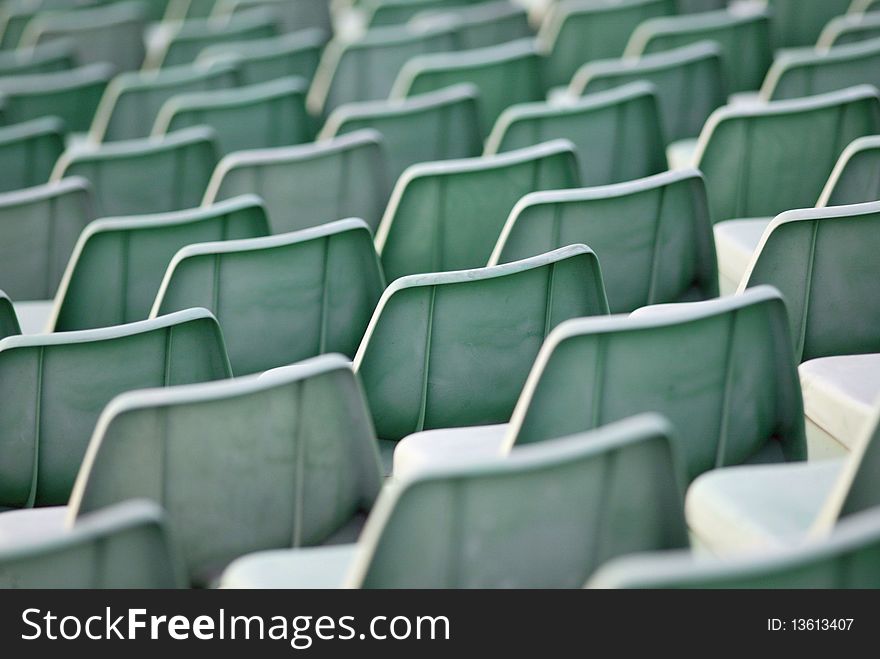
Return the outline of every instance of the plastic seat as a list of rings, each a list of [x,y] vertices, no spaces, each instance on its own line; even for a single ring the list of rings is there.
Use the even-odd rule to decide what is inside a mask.
[[[636,82],[609,91],[592,94],[563,105],[546,102],[514,105],[502,112],[486,142],[485,154],[489,155],[526,147],[557,138],[569,139],[575,146],[579,157],[581,183],[585,186],[600,185],[631,180],[667,171],[664,136],[655,88],[650,83]]]
[[[470,464],[431,469],[382,491],[357,546],[257,553],[234,562],[223,575],[222,586],[235,588],[355,587],[370,588],[579,588],[595,569],[610,558],[641,550],[678,548],[688,545],[680,508],[680,476],[668,425],[656,416],[644,416],[576,436],[512,451],[509,455]]]
[[[90,141],[99,142],[147,137],[163,104],[175,95],[231,88],[238,84],[238,75],[233,65],[224,64],[210,67],[186,66],[154,72],[131,72],[118,76],[110,83],[96,111],[89,135]]]
[[[822,50],[838,46],[855,43],[871,39],[880,38],[880,11],[867,14],[849,14],[833,18],[824,28],[818,40],[817,49]]]
[[[495,156],[418,164],[409,168],[398,181],[377,232],[376,243],[389,282],[403,275],[481,267],[487,263],[506,219],[516,202],[526,193],[542,190],[579,187],[578,165],[573,145],[565,139],[555,141]]]
[[[70,176],[82,176],[91,182],[95,192],[97,215],[100,217],[164,212],[194,207],[199,203],[217,160],[217,149],[213,131],[205,126],[179,131],[164,137],[144,140],[131,140],[99,146],[87,146],[69,149],[59,158],[52,175],[52,180],[57,181]]]
[[[677,9],[679,14],[684,14],[706,12],[723,9],[728,5],[728,0],[677,0]]]
[[[285,77],[295,76],[311,81],[315,74],[322,49],[328,37],[325,31],[317,29],[310,29],[271,38],[238,42],[231,42],[205,48],[199,54],[196,63],[212,67],[222,63],[233,64],[243,84],[257,84]]]
[[[635,30],[625,50],[624,57],[640,57],[648,54],[671,50],[706,40],[714,41],[720,47],[724,76],[730,93],[758,90],[773,59],[773,48],[771,38],[771,18],[765,9],[742,12],[724,10],[652,19],[644,22]]]
[[[229,15],[235,15],[245,11],[249,12],[259,8],[267,8],[273,11],[276,16],[281,31],[287,33],[299,30],[317,28],[329,32],[332,28],[330,5],[333,3],[324,0],[245,0],[216,0],[213,10],[214,17],[223,17]]]
[[[20,334],[20,330],[18,321],[14,307],[12,302],[4,291],[0,290],[0,340],[7,337]]]
[[[528,12],[524,7],[516,5],[506,0],[495,1],[489,0],[472,5],[464,5],[434,10],[425,10],[413,16],[410,22],[411,26],[422,26],[437,22],[452,22],[455,27],[455,36],[458,48],[465,50],[493,46],[531,36],[532,32],[528,19]]]
[[[94,217],[94,206],[89,183],[85,179],[69,178],[58,182],[0,195],[0,281],[7,292],[16,300],[47,300],[54,295],[74,246],[81,232]]]
[[[268,210],[272,233],[284,233],[315,226],[347,217],[361,217],[372,228],[376,227],[388,197],[388,184],[384,152],[379,134],[371,130],[363,130],[320,143],[236,153],[224,157],[214,172],[203,201],[204,205],[245,193],[254,193],[263,197]]]
[[[169,21],[178,21],[195,18],[208,18],[216,8],[217,0],[169,0],[164,20]]]
[[[83,65],[101,62],[111,62],[118,69],[124,71],[137,69],[141,66],[145,55],[144,35],[148,22],[148,5],[143,2],[120,2],[112,4],[68,11],[39,13],[27,24],[21,36],[19,48],[28,48],[56,40],[63,39],[74,46],[78,63]]]
[[[853,0],[766,0],[773,17],[774,39],[777,47],[787,48],[813,46],[816,42],[822,30],[831,19],[847,13]]]
[[[233,89],[175,95],[164,104],[157,115],[152,135],[161,136],[173,131],[206,124],[214,129],[221,154],[249,149],[270,148],[307,142],[311,140],[313,133],[312,121],[305,109],[306,81],[300,78],[283,78],[266,83]]]
[[[420,55],[454,50],[456,45],[454,32],[452,26],[443,25],[436,28],[431,27],[421,30],[412,30],[398,26],[373,29],[357,40],[351,41],[338,38],[332,39],[325,47],[309,93],[308,104],[309,110],[316,115],[325,115],[341,104],[355,102],[384,99],[388,97],[399,71],[412,58]]]
[[[64,150],[64,136],[65,128],[63,122],[54,116],[37,119],[0,128],[0,192],[14,191],[46,183],[58,158]]]
[[[829,92],[860,84],[880,85],[880,38],[819,52],[812,50],[784,51],[774,62],[761,89],[761,97],[765,100],[778,100],[808,96]]]
[[[552,5],[542,24],[538,37],[542,52],[547,55],[546,72],[548,86],[566,85],[580,66],[591,61],[621,57],[632,33],[643,21],[661,16],[668,16],[676,13],[676,0],[620,0],[612,3],[589,0],[563,0]]]
[[[12,51],[18,47],[22,33],[29,22],[38,14],[49,10],[54,11],[79,8],[85,6],[96,4],[98,0],[5,0],[0,7],[0,51]]]
[[[479,108],[481,130],[486,134],[503,110],[511,104],[543,100],[546,89],[541,69],[542,63],[532,39],[524,39],[497,46],[466,51],[442,53],[413,57],[401,69],[389,96],[393,99],[399,99],[440,89],[460,83],[471,83],[480,91]]]
[[[880,200],[880,136],[867,136],[855,139],[842,153],[817,203],[817,207],[845,205]]]
[[[30,75],[50,73],[69,70],[75,67],[76,57],[70,44],[63,42],[53,42],[24,50],[16,50],[5,52],[0,52],[0,76],[4,77],[9,76]]]
[[[102,329],[31,336],[11,336],[0,341],[0,391],[6,404],[0,410],[0,448],[4,457],[0,471],[0,506],[26,508],[66,503],[96,421],[104,406],[118,393],[133,389],[191,383],[229,377],[231,372],[217,321],[205,310],[191,309],[157,319]]]
[[[724,104],[728,93],[723,76],[723,64],[718,45],[711,42],[701,42],[677,49],[645,56],[636,60],[626,59],[595,61],[582,66],[573,77],[568,88],[568,94],[577,97],[606,90],[636,81],[646,81],[655,85],[667,142],[696,137],[713,110]]]
[[[603,278],[612,313],[625,313],[650,304],[703,300],[718,296],[717,267],[703,179],[696,170],[682,170],[615,185],[581,189],[530,193],[521,199],[510,214],[489,261],[489,265],[514,261],[570,244],[587,244],[595,251],[602,264]]]
[[[259,372],[330,352],[354,356],[385,285],[369,229],[362,220],[346,219],[292,233],[272,237],[197,244],[182,248],[170,263],[152,309],[152,317],[182,309],[201,306],[213,312],[221,325],[233,370],[237,375]]]
[[[68,331],[110,326],[147,319],[167,267],[178,250],[193,243],[267,236],[268,226],[265,210],[260,200],[253,196],[245,196],[206,208],[153,215],[102,219],[92,222],[80,236],[58,290],[48,324],[48,331]]]
[[[757,105],[729,106],[714,112],[701,134],[694,159],[694,165],[703,172],[707,186],[715,235],[722,295],[739,285],[750,257],[772,217],[788,209],[807,208],[815,204],[838,158],[845,147],[857,137],[880,132],[880,98],[875,87],[861,86],[812,97]]]
[[[184,21],[177,24],[151,47],[144,63],[144,69],[180,66],[193,63],[201,51],[209,46],[252,39],[264,39],[278,36],[278,27],[276,15],[270,11],[256,10],[245,15],[231,17],[226,20],[198,19]]]
[[[184,573],[172,549],[164,513],[158,505],[148,501],[127,501],[90,514],[69,527],[59,518],[51,531],[41,536],[25,533],[15,536],[0,545],[0,588],[51,589],[64,588],[89,589],[178,588],[184,585]],[[18,513],[6,513],[2,518],[5,522],[8,516]]]
[[[409,276],[394,281],[384,292],[353,362],[366,392],[386,466],[396,442],[411,433],[431,429],[507,422],[528,372],[545,336],[561,321],[575,317],[609,312],[597,258],[585,245],[574,245],[516,262],[488,268]]]
[[[400,25],[404,24],[421,12],[433,10],[454,9],[461,6],[469,5],[469,0],[363,0],[360,4],[364,11],[366,24],[368,28],[383,26]]]
[[[206,586],[230,560],[253,551],[308,546],[331,542],[342,532],[350,542],[379,493],[381,475],[375,441],[363,396],[347,359],[328,355],[261,376],[157,390],[139,391],[119,396],[107,407],[98,424],[69,505],[74,519],[130,498],[146,498],[161,504],[168,512],[169,526],[193,584]]]
[[[364,129],[372,129],[381,134],[383,147],[387,162],[389,181],[396,181],[406,168],[416,163],[479,156],[482,148],[482,136],[479,129],[478,92],[472,85],[459,85],[402,100],[390,101],[372,101],[342,105],[332,112],[318,136],[319,141]]]
[[[103,94],[114,74],[115,68],[109,63],[98,63],[66,71],[0,78],[0,95],[4,102],[3,111],[7,122],[14,123],[37,119],[50,115],[63,119],[66,129],[75,132],[84,132],[88,130]]]
[[[688,589],[741,589],[745,588],[776,589],[810,588],[844,589],[880,588],[880,571],[876,568],[880,560],[880,511],[874,510],[855,515],[840,524],[829,538],[807,544],[796,549],[755,556],[712,561],[694,559],[689,552],[673,552],[637,554],[613,560],[599,570],[588,583],[591,588]]]

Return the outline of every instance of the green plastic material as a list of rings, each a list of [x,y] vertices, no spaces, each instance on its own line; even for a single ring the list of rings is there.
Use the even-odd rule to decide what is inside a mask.
[[[38,14],[48,11],[68,10],[97,4],[99,0],[5,0],[0,7],[0,50],[10,51],[16,48],[19,44],[22,32],[30,21]]]
[[[212,15],[219,17],[251,10],[258,8],[267,8],[272,10],[277,17],[280,29],[286,33],[306,29],[318,28],[326,32],[330,32],[332,28],[331,15],[331,2],[326,0],[216,0]]]
[[[198,206],[217,160],[217,149],[213,131],[206,127],[198,127],[170,134],[162,138],[126,141],[99,146],[70,149],[59,159],[52,176],[53,182],[69,176],[81,176],[92,182],[95,192],[98,217],[134,215],[164,212]]]
[[[73,517],[131,498],[146,498],[160,503],[167,512],[170,529],[185,561],[191,581],[204,586],[232,559],[253,551],[319,545],[354,522],[370,509],[382,484],[376,445],[364,399],[348,361],[338,356],[326,356],[257,377],[124,394],[111,402],[100,419],[71,500]]]
[[[393,449],[393,443],[416,431],[507,422],[530,368],[546,335],[559,323],[569,318],[609,312],[598,262],[594,254],[584,245],[573,245],[540,256],[494,267],[434,274],[414,275],[394,281],[383,294],[354,362],[364,386],[384,453]]]
[[[167,101],[159,112],[153,130],[153,135],[161,135],[185,128],[207,125],[213,128],[222,154],[249,149],[268,148],[291,145],[310,141],[313,135],[311,120],[305,109],[306,81],[299,78],[284,78],[257,85],[232,89],[176,95]]]
[[[13,542],[0,548],[0,588],[7,589],[113,589],[178,588],[184,585],[184,573],[172,549],[164,514],[160,507],[150,501],[128,501],[85,516],[72,527],[61,525],[51,533],[38,537],[18,538]]]
[[[47,183],[56,162],[64,150],[64,141],[65,127],[62,121],[54,116],[41,118],[0,128],[0,192],[13,191]]]
[[[241,152],[224,157],[214,173],[204,199],[205,204],[247,193],[255,193],[263,198],[269,211],[270,225],[273,233],[284,233],[314,226],[348,217],[361,217],[372,228],[376,228],[388,197],[388,184],[384,151],[379,133],[371,130],[362,130],[326,142],[265,150]]]
[[[723,9],[728,5],[728,0],[677,0],[676,5],[679,14],[683,14],[705,12]]]
[[[414,16],[410,24],[416,26],[428,25],[434,23],[450,22],[454,25],[457,48],[463,50],[488,47],[531,36],[532,32],[528,19],[528,12],[524,7],[513,4],[507,0],[481,2],[473,5],[466,5],[435,11],[425,11]]]
[[[406,168],[416,163],[477,156],[482,152],[482,138],[479,128],[478,105],[478,91],[471,84],[452,87],[402,100],[388,101],[372,101],[342,105],[332,112],[317,139],[322,140],[364,129],[372,129],[381,134],[383,148],[387,158],[389,181],[396,181]]]
[[[774,285],[784,296],[789,316],[796,356],[801,361],[827,356],[871,353],[880,352],[880,299],[876,294],[877,248],[880,244],[880,201],[856,205],[788,211],[778,216],[767,228],[739,290],[762,284]]]
[[[817,48],[823,50],[836,46],[855,43],[866,40],[880,38],[880,11],[868,14],[850,14],[833,18],[824,29],[819,37]]]
[[[578,165],[573,145],[565,139],[555,141],[495,156],[414,165],[399,178],[377,233],[376,244],[389,282],[403,275],[481,267],[487,263],[506,219],[516,202],[526,193],[542,190],[579,187]]]
[[[67,129],[74,132],[87,132],[102,96],[114,74],[115,66],[105,63],[98,63],[67,71],[0,78],[0,95],[4,102],[4,115],[8,123],[21,122],[53,115],[63,120]]]
[[[79,238],[58,291],[49,323],[49,331],[66,331],[105,327],[147,319],[167,267],[178,250],[193,243],[265,236],[268,232],[266,213],[261,201],[256,196],[245,196],[202,209],[180,211],[156,215],[102,219],[91,223]],[[210,305],[194,304],[184,308]]]
[[[729,91],[733,93],[759,89],[773,58],[770,16],[766,10],[736,13],[725,10],[672,17],[658,18],[643,22],[633,34],[625,52],[625,57],[640,57],[644,55],[678,48],[704,40],[710,40],[716,43],[720,48],[724,73]]]
[[[362,220],[346,219],[292,233],[263,238],[191,245],[180,250],[169,265],[152,310],[152,317],[188,307],[204,307],[213,312],[221,325],[233,370],[238,375],[259,372],[330,352],[354,356],[384,287],[384,280],[368,227]]]
[[[6,52],[0,52],[0,77],[41,74],[69,70],[74,68],[76,59],[72,46],[68,43],[61,41],[46,44],[25,50],[18,50]]]
[[[153,72],[129,72],[116,77],[108,87],[96,111],[89,137],[92,142],[111,141],[147,137],[163,104],[176,95],[230,88],[238,84],[237,70],[230,64],[219,64],[214,66],[185,66]]]
[[[646,411],[661,413],[673,423],[689,481],[708,470],[735,464],[805,460],[806,448],[802,401],[784,302],[775,288],[763,286],[733,297],[666,307],[647,307],[633,317],[578,319],[561,324],[547,337],[512,416],[508,437],[511,444],[526,444],[576,433]]]
[[[16,300],[46,300],[53,297],[80,233],[94,217],[94,207],[90,185],[85,179],[69,178],[58,182],[0,195],[0,281],[8,293]]]
[[[596,2],[592,0],[563,0],[552,5],[537,37],[543,51],[547,54],[546,73],[548,86],[566,85],[580,66],[591,61],[621,57],[632,33],[644,20],[676,14],[675,0],[620,0],[613,2]]]
[[[209,17],[215,8],[217,0],[169,0],[168,7],[165,16],[165,20],[180,20],[196,18],[205,18]]]
[[[486,143],[485,154],[489,155],[521,148],[558,138],[568,139],[576,146],[582,184],[587,187],[637,179],[668,170],[664,139],[655,87],[645,82],[636,82],[609,91],[592,94],[563,105],[545,102],[510,106],[500,115]]]
[[[66,504],[99,414],[114,396],[128,390],[190,383],[224,378],[231,375],[220,329],[215,319],[205,310],[191,309],[157,319],[108,328],[64,333],[9,337],[0,341],[0,392],[7,403],[0,409],[0,424],[3,440],[0,444],[0,507],[29,507]]]
[[[391,92],[391,98],[403,98],[441,89],[455,84],[468,83],[475,85],[480,91],[479,105],[480,129],[486,134],[503,110],[513,104],[543,100],[546,91],[541,70],[542,62],[532,39],[524,39],[505,44],[467,51],[442,53],[414,57],[403,66]]]
[[[862,137],[855,140],[844,150],[833,171],[817,204],[818,207],[845,205],[880,200],[880,135]]]
[[[612,313],[627,313],[645,305],[708,299],[718,296],[718,272],[705,188],[701,175],[696,170],[680,170],[630,182],[594,188],[530,193],[520,200],[510,214],[488,265],[518,260],[570,244],[587,244],[595,251],[602,265],[604,283]]]
[[[713,222],[736,218],[770,217],[789,209],[812,207],[816,202],[838,158],[845,147],[857,137],[880,132],[880,98],[875,87],[862,86],[809,98],[721,108],[711,116],[700,136],[695,157],[696,166],[702,171],[706,180]]]
[[[365,12],[368,27],[399,25],[406,23],[420,12],[432,10],[453,9],[460,7],[467,7],[472,0],[364,0],[361,4]]]
[[[590,62],[580,68],[573,77],[568,89],[573,96],[595,93],[640,80],[652,83],[656,89],[667,142],[696,137],[712,112],[726,102],[728,92],[723,75],[723,63],[718,44],[704,41],[677,49],[645,56],[636,60],[621,59]]]
[[[766,0],[773,17],[774,38],[777,48],[787,48],[811,46],[815,44],[822,30],[832,18],[847,13],[853,0]]]
[[[4,291],[0,290],[0,340],[7,337],[20,334],[20,330],[16,314],[12,302]]]

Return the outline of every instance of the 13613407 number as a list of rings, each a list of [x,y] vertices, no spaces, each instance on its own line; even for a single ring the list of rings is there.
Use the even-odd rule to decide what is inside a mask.
[[[767,627],[768,631],[850,631],[854,622],[854,618],[793,618],[785,620],[776,618],[771,618],[767,620]]]

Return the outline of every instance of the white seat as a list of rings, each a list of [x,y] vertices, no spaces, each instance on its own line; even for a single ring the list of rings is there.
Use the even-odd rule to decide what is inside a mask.
[[[801,364],[799,371],[804,403],[808,439],[813,459],[813,444],[827,452],[851,450],[859,438],[867,431],[871,421],[874,403],[880,398],[880,354],[836,356],[814,359]]]
[[[46,332],[53,306],[54,300],[39,300],[37,301],[18,301],[13,304],[19,323],[22,334],[41,334]]]
[[[316,588],[327,589],[344,587],[347,574],[358,551],[358,546],[353,544],[257,552],[233,561],[224,572],[220,584],[222,588],[273,589],[302,588]]]
[[[746,273],[749,264],[759,244],[764,231],[773,219],[768,217],[729,220],[717,223],[714,227],[714,233],[719,272],[719,287],[722,296],[734,293]]]
[[[397,477],[410,476],[426,467],[472,461],[502,454],[509,423],[483,426],[432,430],[411,434],[399,442],[394,451],[392,476]]]

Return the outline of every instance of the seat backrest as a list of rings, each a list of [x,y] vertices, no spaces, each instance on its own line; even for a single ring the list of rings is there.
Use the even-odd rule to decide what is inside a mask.
[[[263,238],[197,244],[182,248],[170,263],[152,309],[152,316],[192,307],[204,307],[213,312],[221,324],[234,373],[238,375],[263,371],[329,352],[353,357],[384,288],[384,280],[368,226],[361,220],[347,219],[291,233]]]
[[[621,57],[632,32],[646,19],[676,14],[675,0],[621,0],[614,2],[595,2],[591,0],[563,0],[553,4],[540,29],[538,39],[542,49],[548,56],[546,71],[548,86],[566,85],[580,66],[590,61]]]
[[[788,209],[813,207],[841,152],[857,137],[880,132],[880,98],[876,89],[867,85],[809,98],[725,107],[714,112],[701,133],[693,162],[703,173],[706,180],[713,222],[736,218],[773,216]]]
[[[880,37],[880,11],[866,14],[848,14],[833,18],[824,28],[817,42],[817,49],[824,50],[836,46],[855,43]]]
[[[213,128],[222,154],[249,149],[270,148],[308,142],[313,136],[312,121],[305,109],[306,80],[298,78],[284,78],[257,85],[227,90],[220,90],[177,95],[166,101],[159,112],[153,128],[153,135],[161,135],[188,127],[207,125]]]
[[[563,105],[550,102],[514,105],[502,112],[486,142],[485,154],[489,155],[533,145],[557,138],[569,139],[575,146],[579,157],[581,183],[585,186],[601,185],[631,180],[668,170],[665,143],[657,96],[651,83],[637,82],[619,88],[586,96]]]
[[[153,215],[102,219],[92,222],[79,238],[58,290],[49,323],[50,331],[68,331],[110,326],[147,319],[167,267],[178,250],[193,243],[265,236],[269,232],[265,209],[258,197],[248,195],[207,207]]]
[[[179,588],[185,585],[185,574],[171,545],[165,514],[158,505],[148,501],[127,501],[89,515],[70,528],[63,528],[49,535],[18,540],[8,545],[0,545],[0,588],[9,589],[76,588],[80,589]]]
[[[502,423],[507,421],[541,343],[553,327],[567,318],[607,313],[607,304],[598,263],[593,253],[584,245],[572,245],[543,255],[490,268],[409,276],[394,281],[382,296],[355,358],[355,366],[364,384],[379,438],[396,441],[414,432],[428,429]]]
[[[70,70],[75,67],[75,54],[71,45],[63,41],[59,41],[41,45],[25,51],[16,50],[0,52],[0,77],[41,74]]]
[[[510,214],[489,261],[489,265],[513,261],[571,244],[588,244],[600,260],[611,313],[625,313],[650,304],[708,299],[718,296],[718,279],[714,243],[703,179],[697,170],[680,170],[620,184],[585,189],[536,192],[522,198]]]
[[[20,334],[20,329],[15,310],[12,302],[4,291],[0,290],[0,340],[7,337]]]
[[[602,60],[586,64],[575,73],[568,88],[571,95],[580,96],[608,90],[634,81],[646,81],[655,86],[667,142],[694,137],[699,134],[706,120],[714,110],[725,103],[728,92],[722,70],[723,66],[719,47],[715,43],[704,41],[677,49],[632,59]]]
[[[66,71],[0,78],[0,94],[4,101],[3,111],[8,123],[38,119],[50,115],[64,120],[67,129],[74,132],[84,132],[88,130],[102,96],[115,71],[115,67],[108,63],[97,63]]]
[[[778,216],[766,229],[738,290],[762,284],[772,285],[782,292],[786,302],[796,355],[800,362],[826,356],[880,352],[880,306],[875,283],[880,275],[880,262],[877,257],[880,246],[880,201],[856,205],[788,211]]]
[[[463,5],[441,9],[421,11],[411,19],[410,25],[418,26],[450,21],[454,23],[457,48],[464,50],[487,47],[531,36],[532,32],[529,22],[527,9],[506,0],[489,0],[471,5]]]
[[[768,73],[761,90],[761,96],[765,101],[804,97],[829,92],[860,84],[880,85],[880,38],[838,47],[821,52],[811,49],[784,51],[777,57]]]
[[[512,451],[508,456],[427,471],[384,490],[361,536],[362,549],[348,576],[349,585],[371,588],[579,588],[596,568],[612,557],[640,551],[687,547],[687,532],[683,512],[681,473],[667,423],[655,415],[644,415],[586,433]]]
[[[536,49],[533,39],[523,39],[509,43],[467,51],[441,53],[414,57],[403,66],[391,91],[390,97],[399,99],[445,88],[455,84],[470,83],[477,87],[480,93],[479,102],[480,129],[486,134],[504,109],[512,104],[543,100],[546,89],[543,78],[541,58]]]
[[[0,281],[11,296],[18,300],[44,300],[53,297],[80,233],[95,216],[91,188],[85,179],[69,178],[58,182],[0,195]]]
[[[315,74],[322,49],[328,38],[328,32],[314,28],[267,39],[231,42],[205,48],[199,54],[196,63],[212,66],[222,63],[230,63],[235,65],[241,82],[245,84],[256,84],[273,80],[282,77],[295,76],[311,81]],[[289,3],[294,6],[300,3]]]
[[[774,39],[777,48],[788,48],[814,45],[823,29],[832,18],[847,13],[853,0],[766,0],[773,17]]]
[[[120,70],[124,71],[137,69],[143,64],[145,53],[145,33],[148,23],[148,3],[139,2],[119,2],[103,6],[90,7],[68,11],[38,13],[24,28],[19,45],[20,48],[27,48],[60,39],[65,39],[74,46],[77,59],[82,65],[100,62],[111,62]]]
[[[771,17],[765,9],[739,13],[722,10],[670,17],[655,18],[644,22],[634,31],[625,51],[625,57],[636,57],[678,48],[704,40],[711,40],[719,46],[724,73],[729,91],[733,93],[758,89],[773,59],[773,48],[771,34]]]
[[[533,191],[579,187],[578,163],[572,144],[564,139],[500,155],[413,165],[399,178],[377,233],[376,243],[388,281],[409,274],[481,267],[487,262],[510,210],[523,195]]]
[[[225,378],[231,375],[219,325],[207,310],[191,309],[157,319],[108,328],[75,332],[9,337],[0,341],[0,393],[5,404],[0,408],[0,456],[0,506],[27,507],[66,504],[75,478],[99,414],[114,396],[124,391],[149,387],[176,385]]]
[[[212,66],[185,66],[149,72],[131,72],[122,74],[113,79],[107,88],[96,111],[88,138],[93,142],[100,142],[138,138],[148,136],[157,114],[165,102],[175,95],[235,87],[238,81],[237,73],[233,64],[225,63]]]
[[[874,509],[842,522],[830,537],[780,552],[721,560],[695,560],[691,551],[635,555],[612,561],[595,574],[587,586],[594,588],[700,589],[783,589],[806,588],[815,589],[880,588],[880,510]]]
[[[825,186],[816,207],[845,205],[880,200],[880,135],[859,137],[848,145],[839,158]]]
[[[389,181],[396,181],[406,168],[416,163],[479,156],[482,148],[482,136],[480,132],[478,110],[478,90],[470,84],[457,86],[401,100],[389,101],[371,101],[342,105],[332,112],[318,136],[319,141],[363,129],[372,129],[381,134],[383,147],[387,158]]]
[[[326,142],[235,153],[224,157],[215,169],[204,197],[204,205],[245,193],[255,193],[262,197],[268,210],[272,233],[283,233],[319,225],[347,217],[361,217],[372,229],[377,226],[389,194],[384,151],[380,134],[371,130],[362,130]]]
[[[377,28],[370,30],[359,39],[352,41],[339,38],[332,39],[325,47],[309,93],[308,103],[309,111],[316,115],[326,115],[342,103],[384,99],[388,97],[398,73],[407,61],[419,55],[450,51],[455,49],[455,36],[452,26],[443,25],[416,31],[399,26]]]
[[[467,6],[470,0],[363,0],[359,5],[364,9],[366,25],[371,28],[380,26],[401,25],[406,23],[420,12],[428,10],[441,10],[445,8],[455,8],[459,6]]]
[[[640,412],[657,412],[667,417],[676,429],[679,449],[684,459],[688,481],[713,468],[746,463],[806,459],[806,451],[802,401],[784,303],[778,291],[764,285],[738,296],[688,304],[645,308],[633,317],[578,319],[559,325],[544,343],[512,417],[508,438],[509,445],[527,444],[587,430]]]
[[[206,18],[210,16],[216,7],[217,0],[169,0],[167,9],[164,20],[168,20],[175,21],[196,18]]]
[[[350,363],[341,357],[328,355],[261,376],[125,394],[110,403],[99,421],[71,499],[71,515],[77,517],[130,498],[146,498],[162,505],[193,582],[203,585],[232,559],[255,551],[321,544],[355,515],[369,510],[382,484],[377,449],[368,411]]]
[[[298,30],[318,28],[329,32],[332,28],[330,4],[327,0],[297,0],[293,2],[289,0],[216,0],[213,12],[213,16],[220,17],[231,15],[261,7],[271,8],[276,14],[282,32],[291,32]]]
[[[56,162],[64,150],[65,126],[59,118],[46,116],[42,118],[7,126],[0,128],[0,192],[14,191],[43,184],[48,181]]]
[[[213,129],[198,127],[172,133],[160,138],[131,140],[97,146],[87,146],[68,149],[58,160],[50,180],[57,181],[69,176],[81,176],[91,181],[95,194],[97,215],[101,217],[135,215],[193,208],[199,204],[218,158]]]
[[[38,2],[31,0],[6,0],[3,4],[0,13],[0,51],[12,51],[18,48],[22,32],[30,21],[38,14],[48,9],[57,10],[72,9],[91,4],[95,4],[98,0],[42,0]]]

